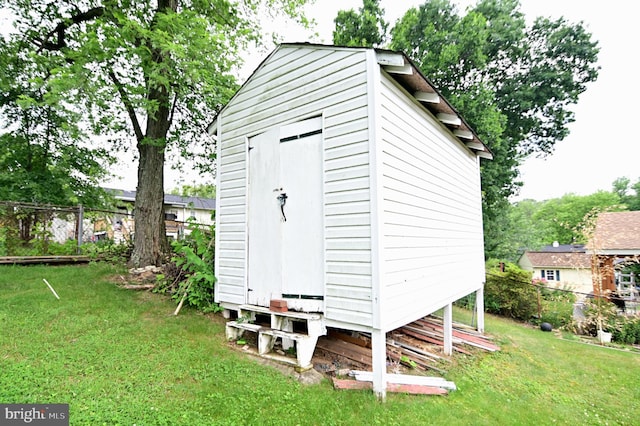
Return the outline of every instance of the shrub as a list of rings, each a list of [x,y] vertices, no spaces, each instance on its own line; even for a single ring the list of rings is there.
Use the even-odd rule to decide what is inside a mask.
[[[573,303],[565,301],[555,301],[543,300],[542,303],[541,316],[537,322],[541,323],[546,322],[550,323],[555,328],[561,328],[570,324],[573,318]]]
[[[106,239],[94,242],[84,243],[81,247],[81,253],[94,259],[107,261],[113,263],[125,263],[130,257],[133,247],[133,241],[128,241],[121,243],[117,243],[111,239]]]
[[[625,344],[640,344],[640,317],[622,317],[618,317],[618,320],[612,330],[612,340],[615,342]]]
[[[485,308],[489,312],[523,321],[527,321],[533,317],[537,312],[537,296],[535,287],[531,284],[531,272],[520,269],[517,265],[509,263],[504,264],[504,271],[501,270],[497,261],[490,261],[487,265],[487,274],[485,288]]]
[[[640,317],[629,317],[618,314],[618,309],[616,305],[604,299],[590,299],[585,302],[583,311],[585,316],[583,320],[578,322],[574,321],[571,325],[574,333],[592,336],[597,336],[598,324],[600,321],[603,331],[612,333],[612,341],[621,344],[640,344]]]
[[[612,303],[604,299],[587,299],[584,304],[583,312],[585,317],[582,321],[572,323],[569,328],[575,333],[592,336],[596,336],[600,324],[604,332],[613,332],[618,322],[617,307]]]
[[[576,300],[576,295],[566,289],[552,289],[540,287],[541,309],[541,316],[538,320],[537,323],[548,322],[555,328],[560,328],[565,327],[570,324],[573,318],[573,314],[574,304]]]
[[[182,240],[172,242],[174,254],[169,265],[165,269],[165,275],[156,288],[157,292],[170,294],[174,300],[181,300],[185,296],[185,304],[193,307],[203,312],[216,312],[222,309],[214,301],[214,285],[216,280],[214,274],[214,227],[205,227],[190,223],[189,228],[191,232]]]

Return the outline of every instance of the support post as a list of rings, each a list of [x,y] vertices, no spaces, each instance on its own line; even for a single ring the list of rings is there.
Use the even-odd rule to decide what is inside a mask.
[[[386,398],[386,389],[387,385],[386,374],[386,333],[381,330],[373,330],[371,335],[372,341],[372,359],[373,381],[373,391],[380,400],[384,401]]]
[[[483,333],[485,328],[484,317],[484,282],[481,287],[476,291],[476,298],[477,320],[477,328],[478,332]]]
[[[294,325],[292,321],[286,318],[282,318],[282,321],[279,328],[284,331],[293,333],[294,329]],[[281,338],[282,345],[282,349],[286,351],[287,350],[294,347],[294,340],[287,338]],[[315,350],[315,343],[314,348]]]
[[[452,336],[453,332],[452,319],[452,304],[450,303],[444,307],[444,319],[443,317],[444,323],[443,336],[444,354],[450,356],[452,355],[453,351],[453,347]]]
[[[83,206],[81,203],[79,206],[78,204],[77,223],[76,229],[77,239],[77,253],[81,255],[81,248],[83,236]]]

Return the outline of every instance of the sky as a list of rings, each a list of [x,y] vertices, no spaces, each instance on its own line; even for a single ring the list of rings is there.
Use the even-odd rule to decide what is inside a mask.
[[[636,82],[635,57],[640,39],[640,4],[632,0],[521,0],[521,10],[529,20],[539,16],[555,18],[563,17],[571,23],[582,22],[600,48],[598,64],[601,68],[598,80],[590,84],[572,109],[575,113],[575,122],[569,125],[570,135],[562,141],[557,142],[553,153],[544,159],[534,158],[527,159],[520,168],[522,187],[519,195],[511,200],[533,199],[540,201],[569,194],[588,195],[600,190],[611,191],[613,180],[625,176],[633,182],[640,179],[640,137],[636,135],[633,124],[639,117],[634,117],[639,112],[640,86]],[[306,8],[307,16],[316,20],[315,35],[292,24],[278,23],[283,42],[307,42],[331,44],[335,18],[338,10],[357,9],[362,6],[362,0],[318,0]],[[392,25],[408,9],[424,2],[416,0],[381,0],[380,4],[386,13],[386,20]],[[212,177],[201,177],[185,172],[181,173],[166,169],[165,187],[168,191],[179,183],[212,182]],[[113,185],[127,189],[135,189],[135,165],[129,161],[122,164],[116,171],[126,177],[121,181],[113,181]],[[247,61],[240,75],[243,82],[268,54],[269,50],[247,52]],[[459,0],[453,1],[461,12],[476,1]]]

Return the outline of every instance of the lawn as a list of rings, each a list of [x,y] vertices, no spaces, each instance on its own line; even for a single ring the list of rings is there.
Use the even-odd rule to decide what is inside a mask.
[[[104,263],[79,266],[0,266],[0,403],[69,403],[71,425],[458,425],[637,424],[640,419],[640,353],[590,345],[487,315],[486,331],[495,337],[503,350],[472,357],[456,356],[456,368],[451,368],[446,378],[455,382],[459,389],[445,397],[389,394],[386,403],[379,402],[370,391],[336,391],[328,380],[318,385],[304,385],[227,346],[224,336],[224,320],[218,315],[204,315],[186,308],[173,317],[174,303],[159,295],[120,289],[116,284],[122,270]],[[51,284],[61,298],[57,300],[43,280]]]

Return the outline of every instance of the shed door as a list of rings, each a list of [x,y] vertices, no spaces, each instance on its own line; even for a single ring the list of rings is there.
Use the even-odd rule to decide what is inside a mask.
[[[324,287],[323,203],[322,198],[322,140],[320,119],[312,119],[290,125],[258,135],[250,140],[249,163],[248,237],[249,241],[248,292],[247,303],[268,306],[271,299],[284,297],[292,309],[320,311],[323,305]]]

